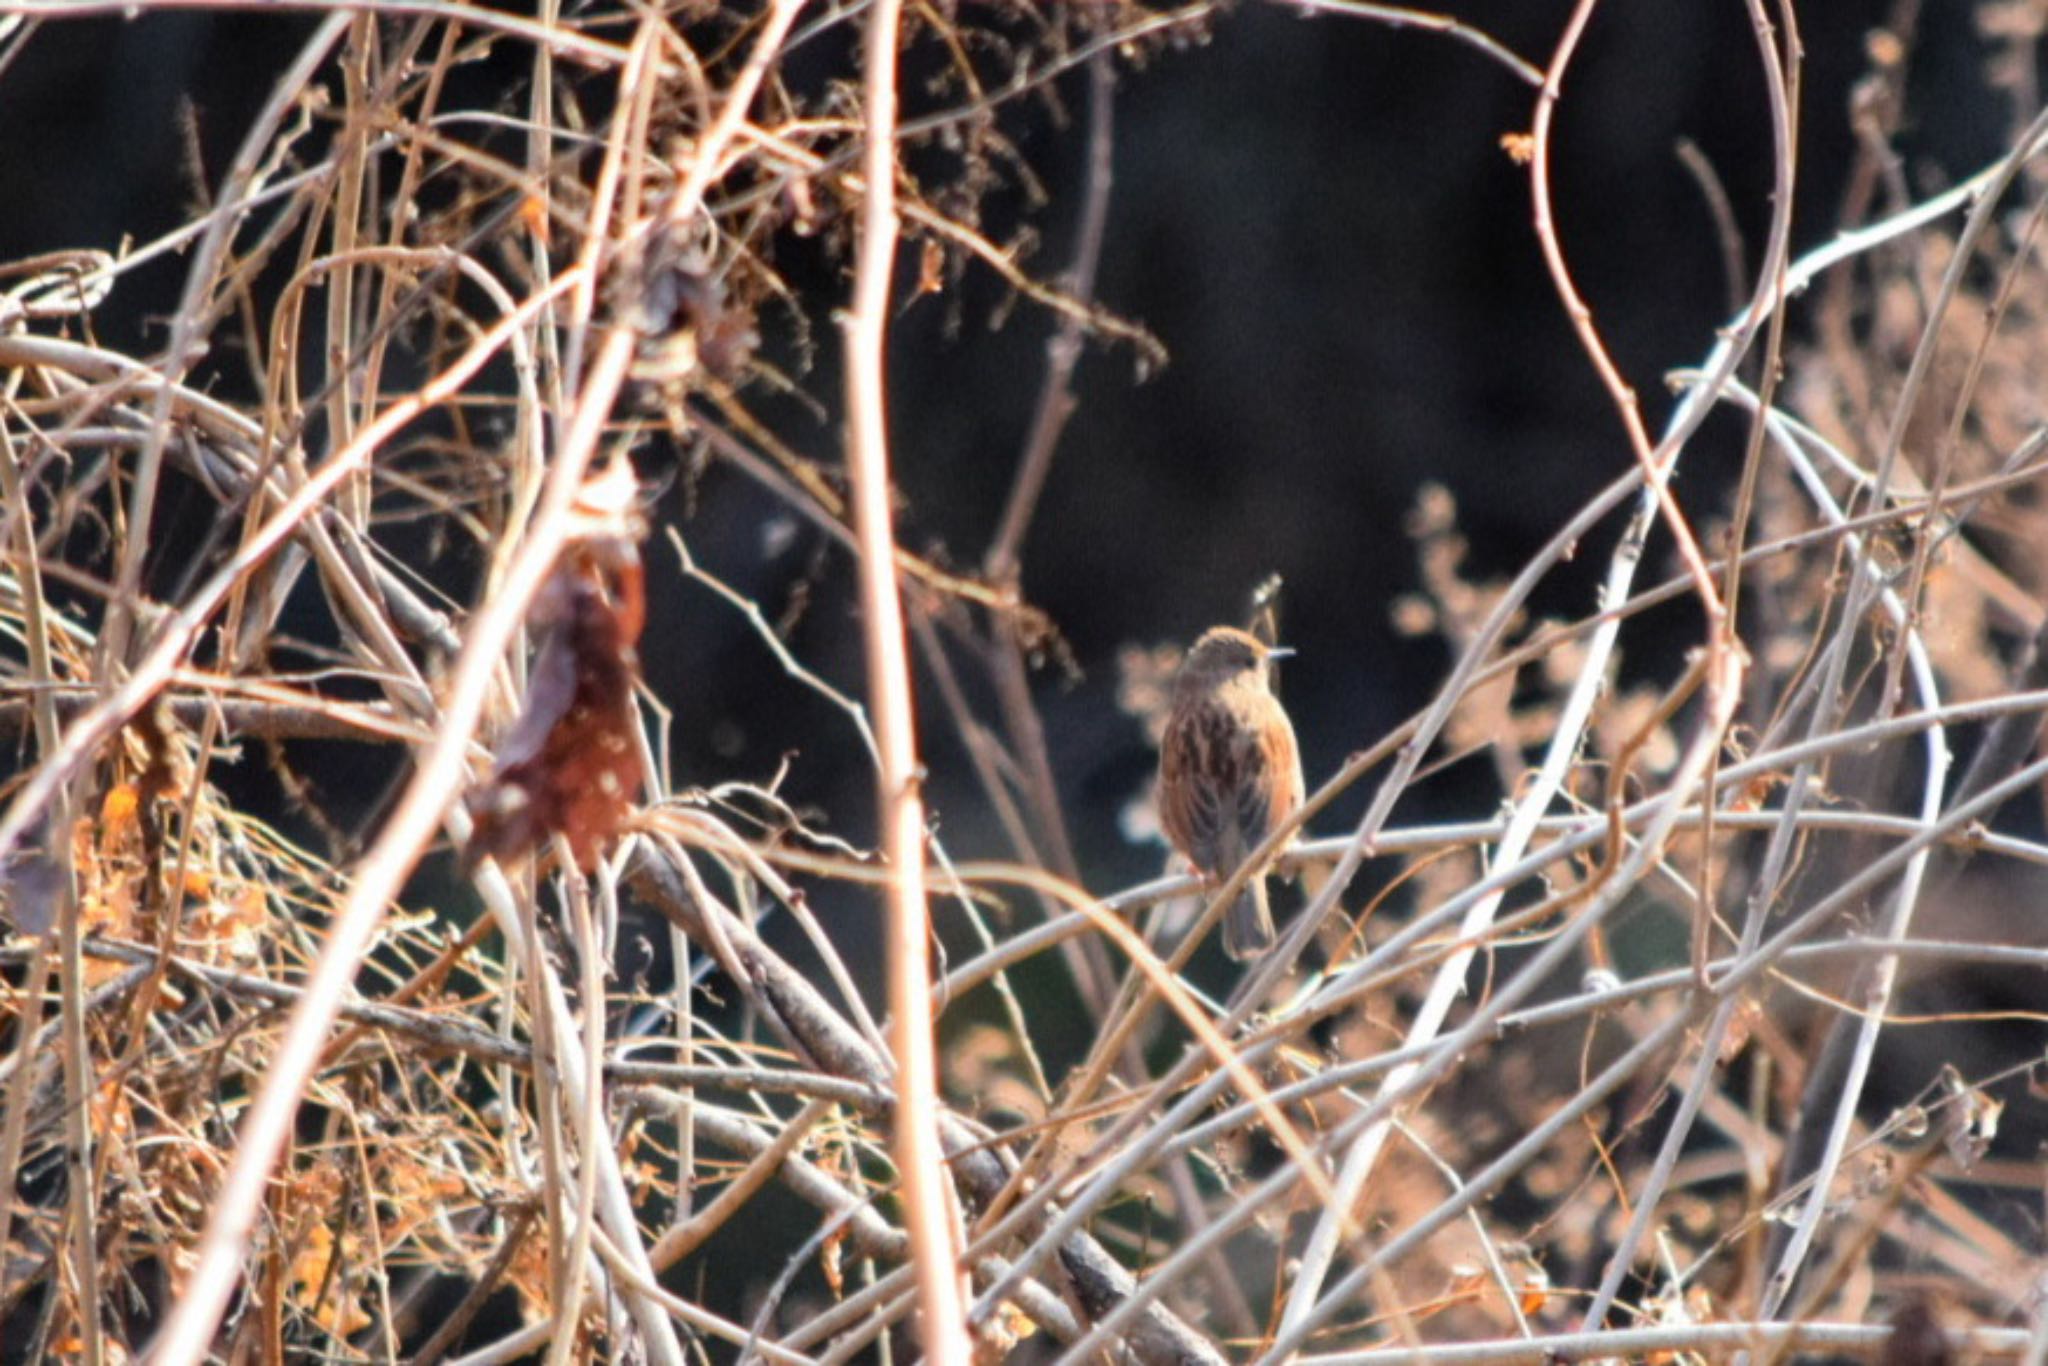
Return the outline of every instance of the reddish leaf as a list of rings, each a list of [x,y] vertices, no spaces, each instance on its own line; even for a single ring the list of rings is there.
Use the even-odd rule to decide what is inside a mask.
[[[503,862],[529,853],[558,834],[565,836],[578,868],[587,873],[627,821],[643,778],[633,687],[638,671],[636,645],[644,620],[644,582],[636,547],[620,536],[587,542],[566,553],[536,602],[533,619],[541,638],[530,672],[524,711],[499,741],[492,778],[470,803],[474,827],[465,855],[466,866],[487,854]]]

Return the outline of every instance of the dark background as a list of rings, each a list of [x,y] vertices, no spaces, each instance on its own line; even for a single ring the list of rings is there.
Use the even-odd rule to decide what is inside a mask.
[[[1536,92],[1470,48],[1429,33],[1249,4],[1216,18],[1202,37],[1119,66],[1114,187],[1098,297],[1163,340],[1172,361],[1144,379],[1129,347],[1092,346],[1077,375],[1080,399],[1024,550],[1024,590],[1061,630],[1080,674],[1047,669],[1038,680],[1055,770],[1088,885],[1103,891],[1159,871],[1163,851],[1126,840],[1117,814],[1145,785],[1154,759],[1139,726],[1114,703],[1119,646],[1186,641],[1210,623],[1242,618],[1251,586],[1273,571],[1286,578],[1282,632],[1301,654],[1284,681],[1313,783],[1427,700],[1448,661],[1441,643],[1396,635],[1389,604],[1418,583],[1404,517],[1424,480],[1455,495],[1476,578],[1506,574],[1631,459],[1618,418],[1570,328],[1538,254],[1526,175],[1499,141],[1530,126]],[[1556,217],[1581,289],[1655,428],[1669,408],[1660,375],[1707,353],[1731,290],[1701,193],[1673,151],[1681,137],[1697,142],[1727,185],[1755,269],[1768,209],[1771,146],[1754,34],[1739,2],[1603,5],[1569,74],[1554,141]],[[178,14],[49,24],[0,82],[0,256],[151,239],[192,212],[194,145],[212,187],[311,19]],[[981,561],[1035,406],[1051,319],[973,267],[953,290],[905,304],[893,329],[893,422],[905,544],[964,566]],[[677,711],[673,760],[679,785],[766,778],[794,750],[786,791],[858,841],[872,836],[870,774],[842,714],[787,678],[733,610],[668,576],[673,560],[657,539],[654,623],[643,648],[651,681]],[[811,599],[789,638],[802,659],[851,692],[862,682],[851,563],[736,471],[713,466],[686,521],[679,492],[662,504],[708,566],[779,615],[801,586]],[[1899,142],[1916,194],[1966,175],[2003,150],[2012,111],[1986,84],[1972,2],[1929,0],[1913,34],[1908,121]],[[1801,10],[1806,55],[1794,252],[1830,238],[1849,160],[1848,88],[1868,70],[1864,35],[1891,7],[1834,0]],[[1076,71],[1047,99],[1013,101],[1001,124],[1050,191],[1047,208],[999,192],[988,204],[990,230],[1029,223],[1044,239],[1027,267],[1049,278],[1066,264],[1078,207],[1087,87]],[[785,262],[820,346],[804,387],[824,408],[763,401],[788,441],[820,459],[836,460],[839,384],[832,310],[846,298],[840,261],[795,244]],[[955,857],[1007,854],[941,712],[925,720],[933,804]],[[102,340],[143,353],[162,342],[185,267],[175,258],[129,277],[95,321]],[[369,818],[397,758],[311,745],[294,754],[343,820]],[[1548,60],[1568,4],[1465,5],[1459,14],[1539,66]],[[1711,422],[1680,470],[1680,495],[1697,514],[1721,508],[1739,455],[1739,425]],[[1611,527],[1541,589],[1537,611],[1584,613],[1611,540]],[[526,67],[507,58],[458,70],[450,101],[517,107]],[[1408,811],[1473,814],[1496,799],[1483,763],[1423,788]],[[160,588],[185,571],[174,537],[151,571]],[[1323,822],[1333,833],[1363,805],[1361,790]],[[1623,667],[1657,671],[1654,636]],[[263,775],[222,775],[260,798]],[[1694,637],[1674,613],[1671,650]],[[821,43],[807,61],[843,58]]]
[[[1186,641],[1210,624],[1242,618],[1252,585],[1275,571],[1287,580],[1281,631],[1301,653],[1284,678],[1312,785],[1428,700],[1449,662],[1444,645],[1395,633],[1389,607],[1420,584],[1404,519],[1425,481],[1455,496],[1473,578],[1506,576],[1631,459],[1622,426],[1558,303],[1533,234],[1528,178],[1499,141],[1530,126],[1536,93],[1475,51],[1437,35],[1247,4],[1216,19],[1204,38],[1118,65],[1115,177],[1098,297],[1163,340],[1171,363],[1143,378],[1128,346],[1092,345],[1077,375],[1079,399],[1023,554],[1025,594],[1057,624],[1078,672],[1050,667],[1036,677],[1053,766],[1087,886],[1104,892],[1160,872],[1164,849],[1127,839],[1119,816],[1147,785],[1155,758],[1140,726],[1115,701],[1119,647]],[[1612,1],[1597,12],[1568,79],[1552,146],[1557,222],[1580,288],[1655,431],[1669,409],[1661,374],[1704,357],[1729,312],[1730,285],[1700,189],[1673,151],[1681,137],[1697,143],[1725,182],[1755,270],[1769,209],[1770,135],[1754,35],[1740,0]],[[179,13],[49,24],[0,78],[0,261],[61,248],[143,243],[187,220],[224,168],[312,19]],[[1037,399],[1052,320],[976,267],[943,295],[904,303],[893,329],[892,409],[903,543],[948,563],[977,566],[993,534]],[[736,611],[679,577],[659,535],[648,543],[656,578],[643,654],[651,684],[676,711],[671,757],[678,786],[765,780],[792,754],[784,791],[829,829],[873,840],[872,774],[845,716],[784,673]],[[778,617],[807,595],[788,640],[801,659],[853,695],[863,686],[853,562],[742,474],[715,463],[690,492],[672,488],[660,508],[705,564]],[[2012,110],[1986,83],[1974,0],[1926,0],[1912,39],[1907,121],[1897,142],[1916,195],[1949,185],[2006,150]],[[1850,159],[1849,87],[1868,70],[1864,35],[1892,9],[1878,0],[1830,0],[1801,7],[1805,53],[1794,254],[1832,238]],[[1068,263],[1082,167],[1087,82],[1073,72],[1055,93],[1010,104],[1000,124],[1047,187],[1048,207],[1002,192],[987,203],[991,235],[1028,224],[1043,238],[1027,269],[1050,278]],[[783,260],[819,346],[802,386],[820,407],[749,394],[798,450],[837,461],[839,382],[833,310],[847,298],[841,263],[819,244],[788,243]],[[931,806],[954,858],[1009,855],[959,745],[921,673]],[[357,746],[293,744],[288,755],[339,823],[368,823],[403,772],[403,756]],[[186,267],[175,257],[126,278],[93,323],[101,341],[144,355],[161,345]],[[1679,471],[1679,496],[1702,519],[1726,506],[1744,429],[1725,417],[1709,422]],[[1459,12],[1531,62],[1546,63],[1571,6],[1558,0],[1460,6]],[[856,972],[879,977],[875,900],[826,882],[811,895]],[[1422,785],[1401,816],[1483,816],[1499,799],[1490,764],[1479,761]],[[1562,617],[1589,611],[1615,529],[1609,525],[1545,582],[1532,607]],[[1623,674],[1668,677],[1697,624],[1678,610],[1630,632]],[[527,65],[506,56],[454,72],[450,103],[519,108]],[[231,792],[315,841],[259,762],[214,774]],[[1053,1076],[1087,1039],[1082,1015],[1034,1012]],[[158,536],[150,583],[161,593],[184,577],[196,526]],[[413,904],[469,896],[440,863],[414,883]],[[1319,822],[1318,833],[1342,831],[1369,795],[1360,787]],[[459,586],[476,566],[428,560],[420,569]],[[786,365],[795,353],[770,317],[766,351]],[[1669,543],[1659,535],[1642,582],[1669,570]],[[211,515],[189,489],[165,519]],[[677,455],[655,442],[643,462],[658,475]],[[662,935],[644,933],[625,953],[662,955]],[[821,43],[808,62],[844,58]]]

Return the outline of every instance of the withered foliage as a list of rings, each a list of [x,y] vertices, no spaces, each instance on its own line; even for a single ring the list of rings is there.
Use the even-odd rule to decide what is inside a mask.
[[[567,841],[576,869],[588,874],[625,826],[638,801],[645,776],[634,691],[638,678],[637,644],[646,616],[644,572],[637,546],[626,535],[612,534],[583,538],[565,554],[536,599],[530,622],[539,632],[521,712],[498,745],[490,778],[471,800],[473,830],[464,854],[466,866],[486,855],[505,863],[558,835]]]
[[[641,515],[678,472],[688,506],[714,460],[771,492],[787,518],[845,534],[844,482],[754,410],[762,395],[813,397],[815,355],[855,242],[863,122],[851,52],[862,14],[775,4],[581,9],[550,27],[491,8],[329,15],[240,141],[248,156],[197,172],[189,221],[161,240],[0,263],[0,728],[12,760],[0,763],[0,1169],[0,1359],[114,1359],[141,1351],[183,1301],[289,1017],[315,1007],[338,1010],[258,1209],[214,1349],[244,1359],[433,1357],[538,1329],[570,1354],[675,1359],[684,1330],[573,1244],[587,1179],[612,1241],[652,1277],[699,1248],[677,1286],[742,1242],[768,1279],[804,1240],[787,1222],[690,1218],[797,1114],[778,1054],[716,985],[696,1013],[646,967],[646,944],[585,937],[583,912],[615,931],[612,866],[637,834],[699,850],[719,889],[810,912],[772,860],[807,852],[819,879],[870,877],[874,860],[763,784],[669,792],[658,700],[643,708],[638,651],[649,613]],[[991,236],[982,201],[1032,181],[1000,118],[1100,52],[1130,63],[1205,32],[1208,18],[1115,4],[1080,10],[916,11],[904,20],[903,237],[922,253],[916,290],[952,310],[970,269],[1083,334],[1157,358],[1144,330],[1053,281],[1030,214]],[[483,713],[459,735],[467,771],[427,792],[457,858],[430,855],[378,917],[344,999],[312,1002],[312,983],[408,785],[453,724],[448,699],[482,677]],[[889,1117],[868,1101],[797,1144],[808,1196],[874,1210],[828,1241],[831,1256],[902,1258],[878,1150]],[[907,555],[904,570],[929,610],[1037,623],[1042,615],[940,562]],[[144,343],[120,306],[141,271],[173,278],[184,301]],[[466,655],[509,581],[540,583],[511,621],[530,648]],[[620,1066],[638,1087],[707,1086],[688,1122],[639,1117]],[[1071,1275],[1101,1305],[1130,1290],[1129,1276],[1085,1239]],[[757,1281],[729,1276],[710,1307],[736,1350]],[[561,525],[545,530],[556,471],[599,467]],[[0,21],[0,109],[34,27]],[[531,541],[561,533],[537,581],[514,575]],[[586,1079],[579,1029],[609,1045],[611,1071]],[[558,988],[563,967],[593,965],[613,947],[620,969]],[[481,97],[467,75],[486,64],[515,76]],[[793,254],[826,293],[783,278]]]
[[[889,42],[905,74],[901,116],[876,128],[853,55],[875,6],[489,7],[366,3],[315,22],[304,60],[173,234],[0,267],[0,1014],[0,1359],[125,1361],[196,1303],[224,1256],[230,1291],[193,1340],[216,1360],[873,1360],[914,1355],[916,1269],[893,1155],[903,1078],[869,987],[890,863],[785,779],[878,762],[867,710],[791,644],[813,587],[857,574],[843,469],[806,453],[836,400],[816,360],[855,264],[867,140],[897,147],[902,299],[963,319],[976,273],[1053,325],[1036,419],[984,553],[898,551],[926,737],[952,732],[1003,848],[959,850],[947,811],[927,831],[943,1052],[938,1128],[978,1357],[1192,1363],[1352,1348],[1423,1362],[1438,1344],[1494,1340],[1502,1360],[1775,1360],[1824,1348],[1914,1363],[2020,1355],[2039,1313],[2038,1144],[2048,1083],[2031,995],[2000,996],[1981,959],[2038,971],[2039,841],[2000,816],[2043,784],[2048,311],[2035,80],[2043,7],[2017,0],[1977,7],[2013,157],[1920,214],[1898,162],[1912,35],[1874,32],[1850,121],[1861,142],[1838,242],[1753,297],[1794,310],[1788,338],[1738,320],[1711,402],[1751,421],[1742,504],[1693,475],[1691,446],[1626,452],[1610,430],[1587,436],[1622,469],[1681,462],[1560,539],[1539,568],[1597,561],[1601,595],[1544,618],[1521,581],[1474,571],[1456,488],[1429,485],[1414,502],[1415,591],[1390,604],[1397,631],[1455,669],[1425,714],[1309,764],[1312,838],[1281,854],[1280,951],[1229,975],[1191,928],[1209,908],[1192,882],[1115,892],[1076,833],[1038,701],[1076,666],[1056,621],[1028,601],[1024,549],[1085,342],[1147,367],[1158,343],[1092,298],[1110,183],[1109,101],[1167,48],[1212,37],[1207,5],[912,6]],[[649,578],[672,547],[692,586],[844,729],[772,774],[669,773],[665,704],[639,670],[678,622]],[[673,474],[693,515],[714,467],[775,511],[734,538],[818,546],[780,604],[722,581],[691,515],[646,535],[652,487]],[[1047,203],[1002,114],[1030,100],[1089,152],[1079,204]],[[1148,638],[1122,651],[1119,703],[1157,741],[1178,648]],[[152,267],[183,282],[166,335],[124,347],[107,301]],[[1534,91],[1544,76],[1464,19],[1341,5],[1454,40]],[[295,1105],[274,1159],[245,1141],[282,1075]],[[459,74],[511,54],[525,83],[465,105]],[[1071,261],[1033,252],[1048,214],[1082,223]],[[0,8],[0,113],[28,34]],[[1548,163],[1542,124],[1500,140],[1532,175]],[[1138,794],[1120,834],[1157,849],[1157,812]]]

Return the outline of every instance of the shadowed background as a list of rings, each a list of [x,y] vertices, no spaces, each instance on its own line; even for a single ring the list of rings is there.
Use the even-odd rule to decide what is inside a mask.
[[[1049,667],[1036,680],[1061,799],[1088,885],[1104,891],[1160,871],[1164,846],[1128,840],[1118,816],[1148,783],[1154,757],[1139,725],[1116,707],[1116,650],[1126,644],[1184,643],[1209,624],[1242,619],[1254,584],[1283,575],[1282,634],[1301,654],[1283,679],[1313,785],[1428,699],[1450,658],[1440,639],[1397,634],[1390,606],[1419,583],[1405,518],[1425,480],[1448,488],[1470,547],[1468,578],[1505,576],[1630,459],[1620,424],[1559,305],[1533,235],[1528,179],[1500,141],[1531,126],[1535,92],[1497,62],[1439,35],[1251,4],[1118,68],[1113,185],[1097,297],[1162,341],[1171,361],[1149,373],[1130,346],[1092,344],[1076,373],[1078,400],[1023,550],[1023,590],[1059,629],[1077,672]],[[1669,408],[1661,374],[1702,358],[1729,309],[1730,284],[1701,188],[1674,150],[1689,138],[1724,181],[1754,271],[1768,211],[1770,136],[1754,37],[1743,5],[1603,6],[1571,68],[1553,139],[1556,218],[1577,281],[1654,431]],[[0,257],[153,238],[210,193],[309,20],[173,14],[49,25],[0,85],[8,137],[0,164]],[[902,304],[892,332],[892,423],[904,545],[972,569],[987,551],[1036,404],[1052,320],[973,265],[951,289]],[[675,558],[655,536],[654,624],[642,648],[650,682],[676,712],[672,757],[678,784],[765,779],[792,753],[785,792],[858,841],[871,835],[873,789],[843,715],[786,676],[735,611],[674,576]],[[782,618],[797,656],[850,693],[862,685],[851,561],[739,472],[719,464],[661,506],[708,568]],[[1913,40],[1903,166],[1916,193],[1941,187],[1998,155],[2009,135],[2009,107],[1983,83],[1989,51],[1965,2],[1925,4]],[[1850,153],[1849,88],[1869,70],[1865,38],[1888,5],[1807,6],[1795,253],[1832,237]],[[997,242],[1028,226],[1041,240],[1025,267],[1049,279],[1069,261],[1085,163],[1086,80],[1072,71],[1050,93],[1008,102],[998,124],[1045,186],[1046,204],[1000,189],[986,203],[985,230]],[[837,462],[839,260],[818,245],[792,241],[778,265],[797,288],[816,345],[800,385],[819,404],[767,397],[757,405],[800,452]],[[941,832],[956,858],[1006,853],[948,722],[931,706],[922,729]],[[184,268],[175,256],[128,277],[96,322],[112,345],[161,346]],[[293,754],[340,821],[363,821],[390,775],[390,757],[308,743]],[[1692,510],[1725,507],[1743,430],[1726,416],[1711,421],[1678,476]],[[1569,5],[1478,6],[1464,16],[1530,62],[1546,63]],[[1534,610],[1564,616],[1590,609],[1611,526],[1538,590]],[[510,59],[457,67],[449,103],[510,109],[525,97],[526,64]],[[1466,764],[1421,789],[1404,809],[1419,815],[1480,810],[1498,793],[1485,764]],[[150,582],[166,593],[188,572],[189,537],[160,538]],[[1623,673],[1667,673],[1697,623],[1671,612],[1670,658],[1624,658]],[[771,359],[800,363],[772,312],[762,326]],[[1334,833],[1363,808],[1359,788],[1319,824]],[[210,516],[205,499],[171,497],[166,518]],[[676,453],[657,446],[642,467],[672,471]],[[1668,570],[1668,541],[1658,536],[1650,564]],[[899,295],[917,271],[905,252]]]
[[[1097,293],[1105,307],[1150,329],[1171,360],[1146,374],[1131,347],[1092,343],[1076,375],[1079,400],[1023,550],[1023,592],[1056,625],[1075,669],[1050,666],[1035,681],[1062,806],[1088,888],[1106,892],[1161,871],[1164,846],[1129,838],[1122,817],[1150,780],[1154,753],[1116,696],[1119,647],[1189,641],[1206,625],[1241,619],[1253,585],[1283,575],[1282,636],[1301,652],[1282,682],[1313,785],[1430,698],[1451,657],[1439,639],[1397,633],[1392,606],[1420,584],[1406,518],[1425,482],[1448,489],[1469,542],[1468,578],[1506,576],[1631,459],[1621,426],[1558,302],[1534,237],[1527,175],[1500,143],[1530,126],[1536,92],[1474,50],[1439,36],[1249,4],[1118,70],[1113,188]],[[1738,2],[1602,7],[1569,74],[1552,145],[1558,226],[1581,291],[1655,431],[1669,407],[1660,376],[1703,357],[1730,311],[1731,284],[1701,188],[1675,152],[1689,138],[1724,181],[1754,271],[1769,208],[1770,135],[1753,31]],[[213,186],[310,20],[173,14],[50,25],[0,81],[0,257],[147,240],[182,221]],[[902,543],[947,564],[977,567],[993,534],[1037,399],[1052,320],[977,266],[935,296],[908,297],[918,261],[905,253],[892,344],[892,421]],[[736,611],[682,578],[660,534],[650,538],[652,623],[641,648],[650,684],[676,712],[671,754],[677,786],[768,778],[788,760],[784,794],[857,843],[873,838],[873,780],[844,716],[784,672]],[[707,568],[759,603],[805,663],[852,694],[863,686],[852,561],[742,473],[716,462],[666,492],[659,510]],[[1902,171],[1916,195],[1944,187],[2002,153],[2011,133],[2008,103],[1986,87],[1976,4],[1928,0],[1912,41]],[[1835,2],[1807,7],[1794,255],[1833,236],[1851,152],[1849,90],[1870,69],[1864,35],[1892,6]],[[1024,268],[1050,278],[1069,260],[1085,159],[1086,81],[1077,71],[998,116],[1048,195],[1043,207],[1013,188],[990,196],[983,226],[1000,243],[1027,226],[1041,239]],[[798,451],[836,463],[841,261],[822,245],[788,242],[777,265],[792,282],[816,344],[797,399],[763,398],[757,408]],[[1008,855],[951,727],[920,674],[931,805],[954,858]],[[372,820],[397,771],[395,755],[309,741],[288,750],[328,813],[343,826]],[[141,352],[162,344],[184,266],[174,257],[129,277],[94,321],[106,342]],[[1692,445],[1678,479],[1682,501],[1699,516],[1726,506],[1744,428],[1722,416]],[[1570,6],[1551,0],[1462,13],[1530,62],[1545,63]],[[1407,799],[1404,816],[1482,815],[1500,795],[1484,761],[1454,767]],[[857,971],[878,975],[877,904],[835,883],[815,897]],[[1538,590],[1534,611],[1575,617],[1593,608],[1611,525]],[[512,110],[524,99],[525,59],[460,67],[450,102]],[[1674,609],[1665,640],[1622,662],[1623,677],[1670,677],[1698,622]],[[260,763],[213,776],[290,827],[297,819]],[[457,587],[476,572],[473,556],[393,535],[419,567]],[[149,582],[166,594],[189,572],[190,535],[159,534]],[[188,488],[166,500],[166,527],[201,526],[212,505]],[[765,353],[792,370],[801,358],[781,317],[764,314]],[[1340,833],[1363,807],[1369,784],[1322,817],[1317,833]],[[1047,1016],[1050,1064],[1088,1042]],[[673,474],[680,453],[657,441],[641,457],[649,475]],[[942,155],[919,150],[911,163],[929,188],[948,174]],[[1645,581],[1669,570],[1669,540],[1658,535]],[[420,896],[459,895],[436,871],[418,880]],[[655,934],[626,954],[663,954]]]

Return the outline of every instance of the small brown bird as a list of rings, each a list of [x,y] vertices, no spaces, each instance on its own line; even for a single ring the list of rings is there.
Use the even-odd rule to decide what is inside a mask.
[[[1242,630],[1222,626],[1204,633],[1185,659],[1175,681],[1170,713],[1161,746],[1159,803],[1162,826],[1174,847],[1207,881],[1222,882],[1304,802],[1305,787],[1297,742],[1290,720],[1269,686],[1268,663],[1292,652],[1269,647]],[[1274,932],[1262,868],[1252,877],[1224,920],[1223,943],[1233,959],[1254,959],[1273,943]]]

